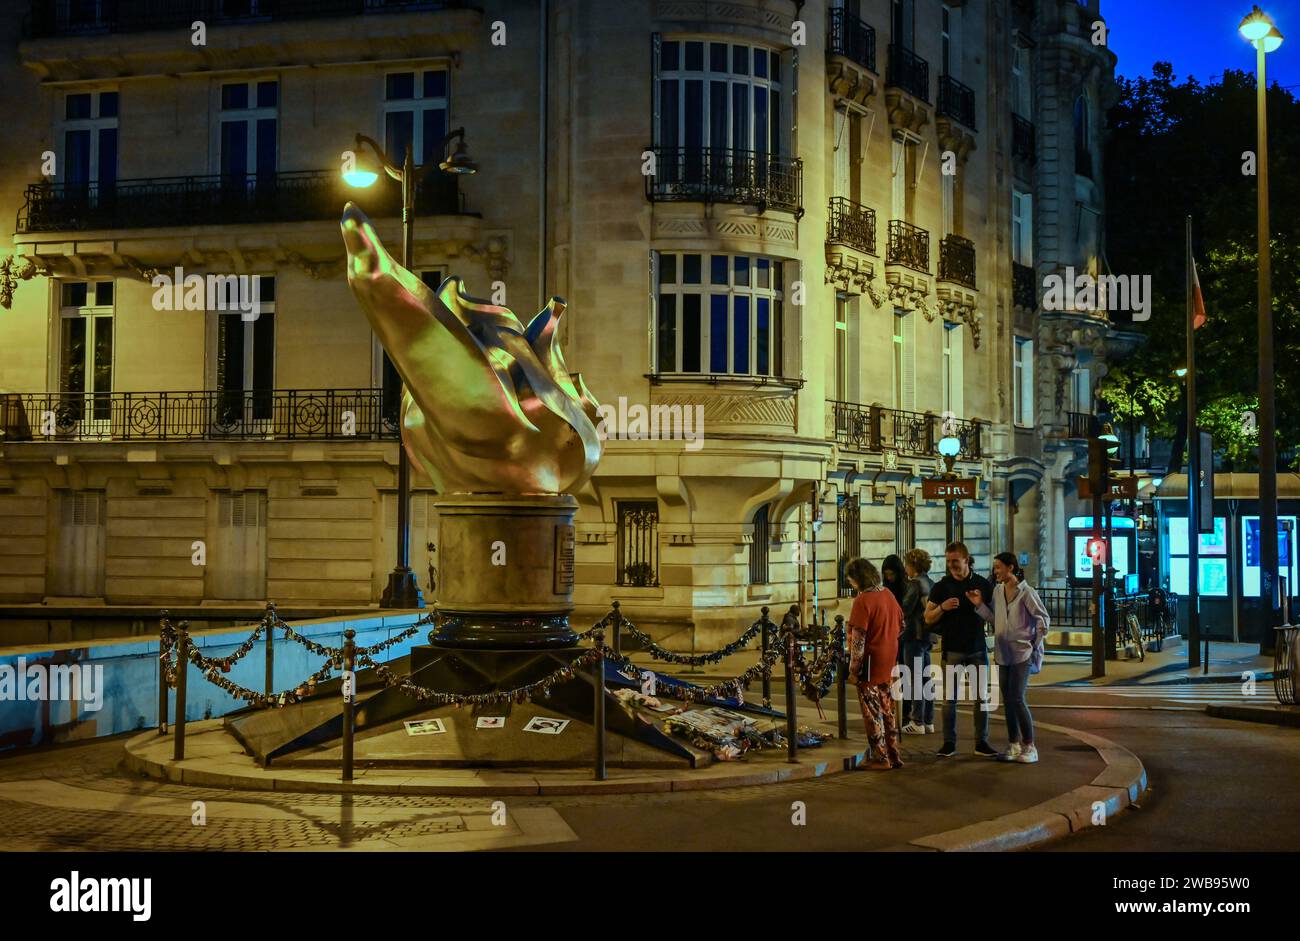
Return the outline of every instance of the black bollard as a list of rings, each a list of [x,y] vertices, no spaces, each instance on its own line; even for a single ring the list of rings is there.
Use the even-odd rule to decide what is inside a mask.
[[[270,600],[267,604],[267,612],[263,620],[265,627],[265,694],[270,697],[274,691],[274,663],[273,638],[276,616],[275,603]]]
[[[846,633],[843,615],[837,615],[835,619],[836,623],[836,640],[838,661],[836,678],[838,722],[837,734],[840,739],[847,739],[847,678],[849,659],[847,654]]]
[[[594,709],[595,758],[594,767],[594,779],[601,782],[607,779],[606,760],[606,716],[604,658],[600,656],[593,665]],[[602,640],[598,631],[596,637],[598,647]]]
[[[770,628],[772,623],[769,618],[769,608],[765,606],[761,608],[761,652],[765,663],[770,650]],[[770,705],[771,695],[771,683],[770,672],[763,674],[762,685],[762,693],[764,702]]]
[[[785,686],[787,721],[788,754],[787,758],[788,762],[797,762],[798,758],[796,692],[797,688],[795,680],[797,605],[783,619],[782,630],[785,646]]]
[[[189,621],[183,620],[176,625],[177,630],[176,645],[177,650],[174,747],[173,759],[179,761],[184,759],[186,720],[186,684],[189,662]]]
[[[617,658],[622,656],[621,647],[621,623],[622,617],[620,609],[620,604],[617,600],[612,603],[612,615],[611,620],[613,633],[612,642],[612,648]]]
[[[167,734],[168,685],[166,675],[166,665],[162,656],[166,640],[166,631],[169,626],[168,611],[164,609],[161,613],[160,628],[159,678],[158,731],[159,736]]]
[[[357,683],[355,673],[355,630],[348,628],[344,633],[345,642],[344,647],[342,691],[344,695],[342,741],[342,780],[346,782],[353,780],[356,687]]]

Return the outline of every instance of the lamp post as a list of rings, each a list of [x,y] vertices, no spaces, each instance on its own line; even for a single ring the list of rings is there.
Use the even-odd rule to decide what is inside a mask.
[[[408,141],[401,166],[397,166],[374,139],[358,132],[356,139],[358,162],[355,168],[342,174],[350,186],[365,188],[374,184],[378,178],[378,170],[364,162],[364,147],[369,147],[383,172],[401,185],[403,248],[402,263],[408,270],[412,268],[416,188],[436,165],[430,162],[419,167],[414,166],[412,144]],[[423,599],[416,579],[409,565],[409,539],[410,461],[399,435],[397,513],[397,560],[379,604],[383,608],[411,609],[423,607]],[[440,149],[442,158],[437,167],[444,172],[456,174],[473,174],[478,168],[467,156],[463,126],[444,136]],[[449,154],[447,147],[453,139],[459,139],[456,148]]]
[[[1104,541],[1105,549],[1103,575],[1103,595],[1107,608],[1106,620],[1107,648],[1107,657],[1112,656],[1115,633],[1115,626],[1113,612],[1115,563],[1113,556],[1113,538],[1112,495],[1109,489],[1112,478],[1108,475],[1103,505],[1104,511]],[[1120,442],[1110,422],[1104,422],[1099,437],[1107,451],[1108,467],[1115,462],[1118,453]]]
[[[961,450],[961,442],[958,437],[949,435],[941,438],[937,444],[937,450],[944,460],[945,468],[944,479],[951,480],[956,478],[954,467],[955,461]],[[950,495],[945,501],[946,509],[945,519],[946,527],[946,544],[950,544],[956,540],[957,532],[957,523],[956,514],[957,500]]]
[[[1256,48],[1257,94],[1257,233],[1259,260],[1257,305],[1259,356],[1258,380],[1259,412],[1257,425],[1259,437],[1259,502],[1262,632],[1261,653],[1271,652],[1278,608],[1275,588],[1278,571],[1277,498],[1274,381],[1274,351],[1271,309],[1271,262],[1269,240],[1269,196],[1267,148],[1266,54],[1279,48],[1283,37],[1269,16],[1255,5],[1239,26],[1239,33]]]

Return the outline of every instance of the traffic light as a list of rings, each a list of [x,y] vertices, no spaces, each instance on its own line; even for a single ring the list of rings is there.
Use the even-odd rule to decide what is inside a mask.
[[[1108,494],[1110,485],[1109,476],[1108,443],[1097,438],[1093,438],[1088,440],[1088,477],[1091,490],[1093,494]]]
[[[1089,539],[1086,546],[1086,550],[1089,557],[1095,565],[1102,565],[1105,561],[1105,539],[1094,537]]]

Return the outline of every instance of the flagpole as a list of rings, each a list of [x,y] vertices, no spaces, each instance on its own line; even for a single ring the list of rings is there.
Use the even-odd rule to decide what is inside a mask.
[[[1195,363],[1193,282],[1192,219],[1190,213],[1186,218],[1186,353],[1187,501],[1188,577],[1188,669],[1200,666],[1199,583],[1199,563],[1198,559],[1199,539],[1198,496],[1200,475]]]

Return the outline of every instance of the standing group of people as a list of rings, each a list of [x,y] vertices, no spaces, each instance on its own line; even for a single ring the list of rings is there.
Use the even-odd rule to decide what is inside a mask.
[[[936,754],[949,758],[957,753],[956,715],[961,675],[978,677],[973,708],[976,755],[1023,763],[1038,761],[1032,718],[1025,698],[1030,675],[1040,668],[1049,621],[1047,611],[1011,552],[998,553],[991,566],[996,586],[972,570],[970,554],[963,542],[952,542],[945,549],[945,575],[937,582],[930,579],[931,556],[918,548],[886,558],[879,569],[865,558],[850,559],[845,570],[850,586],[857,592],[849,618],[850,661],[847,680],[856,686],[863,718],[875,758],[867,767],[878,770],[901,768],[891,690],[895,665],[906,665],[903,704],[904,733],[928,734],[935,733],[933,683],[926,682],[936,673],[943,678],[943,744]],[[978,688],[989,668],[986,625],[993,625],[995,659],[1008,730],[1008,747],[1000,753],[989,744],[989,714]],[[942,641],[942,670],[935,670],[931,654],[936,641]]]

